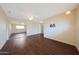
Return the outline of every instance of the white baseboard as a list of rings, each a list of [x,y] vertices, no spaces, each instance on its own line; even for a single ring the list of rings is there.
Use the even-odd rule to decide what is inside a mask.
[[[43,36],[46,38],[57,41],[64,43],[71,45],[76,46],[75,44],[67,42],[60,40],[55,39],[57,38],[53,38],[49,36]]]
[[[79,47],[76,46],[76,47],[79,52]]]
[[[33,34],[27,34],[27,36],[30,36],[39,34],[41,33],[37,33]]]
[[[1,42],[0,49],[1,50],[5,44],[7,40],[5,40],[2,44]]]

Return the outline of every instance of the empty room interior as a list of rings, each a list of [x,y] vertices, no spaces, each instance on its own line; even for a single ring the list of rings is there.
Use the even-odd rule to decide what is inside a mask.
[[[0,3],[0,55],[79,55],[79,4],[77,3]]]

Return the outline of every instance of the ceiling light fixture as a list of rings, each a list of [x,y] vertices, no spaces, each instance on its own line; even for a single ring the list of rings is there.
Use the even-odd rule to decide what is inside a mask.
[[[71,12],[70,11],[66,11],[66,14],[70,14]]]
[[[29,18],[30,21],[34,19],[33,15],[32,17],[31,15]]]

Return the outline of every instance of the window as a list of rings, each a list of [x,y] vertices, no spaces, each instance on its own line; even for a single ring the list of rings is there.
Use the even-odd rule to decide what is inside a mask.
[[[16,29],[24,29],[24,26],[22,25],[16,25]]]

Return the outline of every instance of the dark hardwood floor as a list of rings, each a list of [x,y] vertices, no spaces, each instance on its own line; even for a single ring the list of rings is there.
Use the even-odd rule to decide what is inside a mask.
[[[63,43],[53,40],[49,39],[43,37],[43,34],[39,34],[31,36],[26,36],[25,33],[19,33],[21,34],[16,34],[11,36],[10,38],[6,43],[2,49],[1,52],[4,52],[0,54],[4,55],[3,54],[7,55],[5,54],[10,55],[77,55],[78,53],[78,52],[75,46],[70,45]]]

